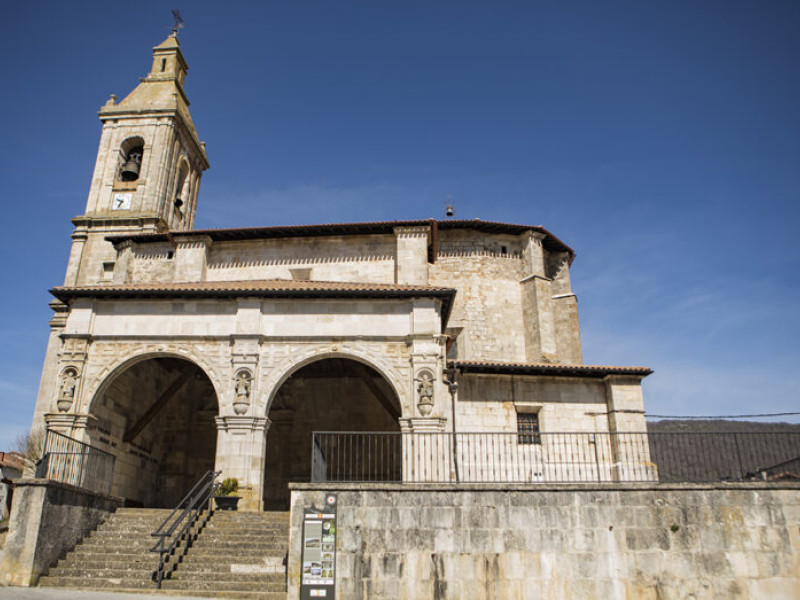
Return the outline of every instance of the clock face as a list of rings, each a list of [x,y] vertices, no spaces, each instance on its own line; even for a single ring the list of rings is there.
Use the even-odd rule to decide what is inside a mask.
[[[131,206],[131,194],[115,194],[112,203],[112,210],[129,210]]]

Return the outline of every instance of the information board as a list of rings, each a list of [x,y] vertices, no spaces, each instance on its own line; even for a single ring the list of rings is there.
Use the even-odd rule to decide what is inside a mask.
[[[325,506],[321,509],[314,507],[305,509],[304,514],[302,544],[302,559],[300,594],[300,600],[309,600],[315,598],[333,599],[335,595],[335,584],[337,524],[336,514],[337,508],[337,497],[334,493],[326,496]]]

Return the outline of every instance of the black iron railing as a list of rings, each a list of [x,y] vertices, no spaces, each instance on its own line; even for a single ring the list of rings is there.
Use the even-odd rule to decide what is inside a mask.
[[[153,575],[156,586],[159,590],[163,580],[168,572],[167,562],[170,557],[175,558],[177,548],[182,545],[184,555],[197,533],[208,519],[211,513],[211,503],[213,495],[220,485],[216,479],[222,471],[208,471],[200,479],[186,496],[180,501],[176,507],[155,531],[150,534],[158,538],[158,542],[149,551],[159,553],[159,560],[157,568]],[[169,572],[174,571],[179,561],[174,559],[169,566]],[[205,518],[201,524],[201,517]]]
[[[42,459],[37,463],[35,474],[36,478],[43,478],[73,485],[99,493],[109,494],[111,490],[115,461],[114,455],[53,430],[47,430],[43,447]]]
[[[500,483],[684,482],[738,481],[757,479],[777,479],[781,465],[792,465],[800,455],[800,433],[697,434],[683,433],[541,433],[523,437],[517,432],[485,433],[314,432],[312,439],[311,479],[315,482]]]

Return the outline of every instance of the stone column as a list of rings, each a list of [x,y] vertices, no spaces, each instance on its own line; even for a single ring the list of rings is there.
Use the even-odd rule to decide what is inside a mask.
[[[222,471],[220,479],[231,477],[237,478],[240,486],[239,494],[242,498],[239,505],[241,510],[254,512],[262,510],[263,483],[266,449],[266,438],[270,423],[266,417],[229,415],[215,417],[218,433],[215,468]]]

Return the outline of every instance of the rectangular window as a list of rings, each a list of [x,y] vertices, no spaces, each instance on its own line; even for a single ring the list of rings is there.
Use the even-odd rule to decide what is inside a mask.
[[[540,444],[539,414],[535,412],[517,412],[518,439],[518,444]]]

